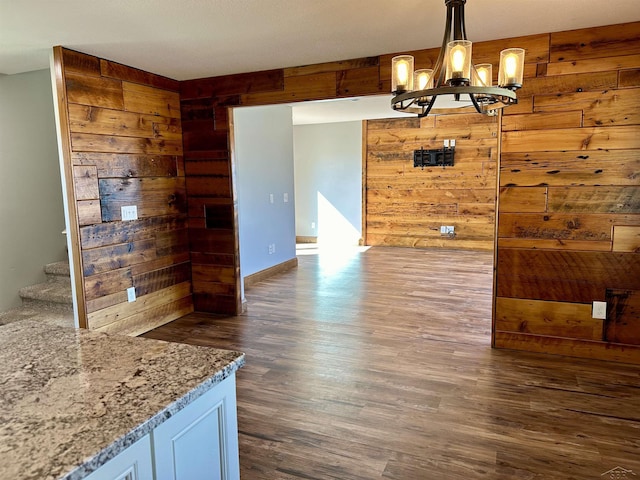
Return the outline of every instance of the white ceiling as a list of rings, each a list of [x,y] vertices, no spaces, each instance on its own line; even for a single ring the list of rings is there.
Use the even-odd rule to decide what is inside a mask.
[[[309,64],[435,47],[440,44],[443,31],[445,6],[443,0],[0,0],[0,73],[11,74],[46,68],[51,47],[61,45],[180,80]],[[473,41],[479,41],[640,20],[640,0],[468,0],[466,10],[468,36]]]
[[[52,46],[60,45],[180,80],[271,69],[371,56],[439,46],[443,34],[445,8],[443,0],[0,0],[0,74],[13,74],[47,68]],[[466,7],[467,33],[472,42],[640,20],[640,0],[468,0]],[[327,103],[321,108],[332,109],[338,106]]]

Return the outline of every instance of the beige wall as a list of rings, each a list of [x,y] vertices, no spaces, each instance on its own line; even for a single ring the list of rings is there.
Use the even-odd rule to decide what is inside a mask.
[[[61,232],[64,228],[61,187],[52,98],[51,80],[49,69],[22,74],[0,77],[0,163],[2,170],[0,177],[0,312],[21,305],[18,290],[22,287],[45,280],[43,265],[66,258],[65,240]]]

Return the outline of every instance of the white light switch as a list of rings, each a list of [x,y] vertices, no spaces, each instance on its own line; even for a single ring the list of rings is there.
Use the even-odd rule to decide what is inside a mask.
[[[288,203],[289,199],[288,193],[284,193],[283,198],[284,203]]]
[[[137,210],[137,206],[133,205],[134,206],[122,206],[121,209],[121,217],[123,221],[127,221],[134,220],[138,219]]]
[[[131,287],[127,288],[127,296],[128,302],[133,302],[136,300],[136,296],[135,287]]]
[[[593,301],[592,314],[592,318],[599,319],[606,319],[607,304],[606,302],[598,301]]]
[[[269,200],[272,205],[274,202],[274,196],[273,194],[269,194]]]

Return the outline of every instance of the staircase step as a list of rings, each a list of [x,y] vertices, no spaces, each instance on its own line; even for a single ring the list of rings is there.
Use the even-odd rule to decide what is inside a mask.
[[[70,266],[68,261],[61,261],[48,264],[45,266],[44,270],[46,274],[49,281],[69,281],[70,275]]]
[[[73,300],[70,282],[65,282],[50,281],[26,287],[20,289],[19,294],[22,299],[25,306],[29,305],[35,307],[43,304],[52,304],[51,307],[60,305],[72,308]]]
[[[73,310],[67,311],[43,311],[42,309],[23,306],[1,313],[0,314],[0,326],[17,321],[26,320],[38,321],[59,326],[68,327],[74,327]]]

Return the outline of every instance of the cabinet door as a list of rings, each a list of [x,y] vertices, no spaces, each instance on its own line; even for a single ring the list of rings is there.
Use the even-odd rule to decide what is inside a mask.
[[[235,382],[236,376],[232,375],[197,399],[153,430],[153,445],[157,480],[239,480],[239,472]]]
[[[97,470],[85,477],[85,480],[154,480],[152,460],[151,441],[150,435],[146,435],[128,448],[104,464]]]

